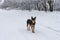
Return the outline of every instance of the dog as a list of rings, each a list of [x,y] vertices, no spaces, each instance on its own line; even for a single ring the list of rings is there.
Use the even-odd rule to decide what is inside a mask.
[[[32,33],[35,33],[35,27],[36,21],[36,17],[31,17],[31,19],[28,19],[27,22],[27,29],[29,32],[31,27]]]

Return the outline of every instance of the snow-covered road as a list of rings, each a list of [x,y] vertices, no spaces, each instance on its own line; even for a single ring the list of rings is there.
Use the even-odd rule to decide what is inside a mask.
[[[32,12],[27,11],[15,10],[6,11],[8,10],[1,10],[0,8],[0,40],[60,40],[60,12],[55,11],[57,12],[49,12],[39,11],[41,12],[37,11],[30,11]],[[26,30],[26,20],[30,18],[31,16],[35,16],[38,18],[36,20],[35,33],[32,33],[31,30],[29,31]]]

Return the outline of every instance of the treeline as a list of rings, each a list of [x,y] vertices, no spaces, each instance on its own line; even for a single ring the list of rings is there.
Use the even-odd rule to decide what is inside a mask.
[[[12,1],[9,1],[10,0],[6,1],[0,6],[0,8],[2,8],[2,9],[19,9],[19,10],[38,10],[38,11],[53,11],[53,1],[49,0],[49,1],[46,1],[46,0],[37,0],[37,1],[32,1],[32,0],[30,1],[21,2],[19,3],[19,2],[12,2]],[[46,4],[46,3],[48,3]],[[47,4],[49,4],[47,5]]]

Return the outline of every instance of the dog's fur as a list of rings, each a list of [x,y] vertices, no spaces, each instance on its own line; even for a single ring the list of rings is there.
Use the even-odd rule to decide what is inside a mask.
[[[30,27],[32,29],[32,33],[35,33],[35,27],[36,21],[35,23],[36,17],[33,18],[32,16],[30,20],[29,18],[27,21],[27,30],[30,30]]]

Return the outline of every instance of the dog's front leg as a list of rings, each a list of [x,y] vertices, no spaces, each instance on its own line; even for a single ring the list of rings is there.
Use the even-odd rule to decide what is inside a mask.
[[[32,26],[31,25],[32,33],[35,33],[35,28],[36,27]]]

